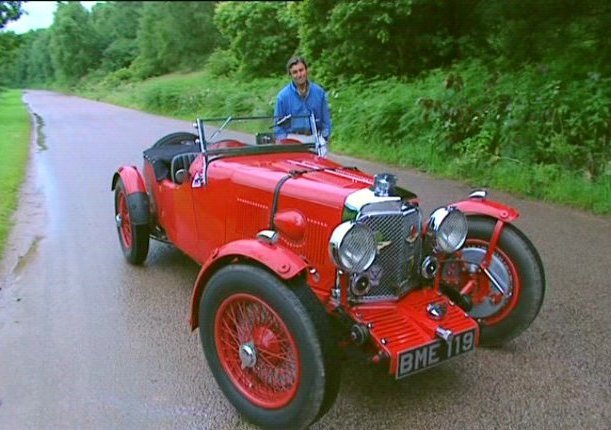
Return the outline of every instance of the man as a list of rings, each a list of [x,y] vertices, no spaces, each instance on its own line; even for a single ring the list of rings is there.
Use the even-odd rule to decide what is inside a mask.
[[[292,81],[279,92],[274,115],[280,118],[287,116],[308,116],[313,112],[316,122],[316,127],[324,139],[328,142],[331,135],[332,126],[327,94],[323,88],[308,79],[308,65],[303,57],[296,56],[289,59],[287,66],[287,70]],[[276,134],[284,136],[288,133],[311,134],[308,118],[294,118],[276,128]]]

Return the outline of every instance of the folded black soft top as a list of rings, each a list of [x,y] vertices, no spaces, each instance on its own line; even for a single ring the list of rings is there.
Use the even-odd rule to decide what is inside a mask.
[[[168,146],[152,147],[143,151],[144,158],[150,162],[154,170],[156,178],[159,181],[170,177],[170,165],[172,160],[175,155],[192,152],[196,152],[198,148],[192,145],[166,145]]]

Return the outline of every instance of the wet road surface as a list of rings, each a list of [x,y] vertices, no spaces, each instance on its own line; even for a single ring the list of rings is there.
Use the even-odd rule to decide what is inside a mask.
[[[191,131],[191,124],[53,92],[29,91],[23,98],[41,122],[38,143],[33,143],[29,172],[5,258],[0,263],[0,429],[252,429],[227,402],[214,381],[203,356],[197,331],[192,333],[187,322],[192,289],[199,267],[171,246],[152,241],[148,259],[142,268],[126,264],[120,250],[113,217],[112,175],[121,164],[142,165],[142,151],[163,135],[177,131]],[[611,425],[611,344],[606,336],[611,328],[611,219],[553,205],[521,199],[493,191],[489,197],[517,207],[522,215],[517,224],[538,248],[546,268],[547,290],[541,313],[528,332],[500,349],[482,349],[398,382],[392,380],[385,370],[353,361],[341,361],[342,385],[335,405],[312,429],[531,429],[608,429]],[[398,174],[400,185],[418,194],[427,215],[434,207],[465,197],[472,188],[465,184],[433,179],[423,174],[332,154],[331,158],[373,173],[387,171]]]

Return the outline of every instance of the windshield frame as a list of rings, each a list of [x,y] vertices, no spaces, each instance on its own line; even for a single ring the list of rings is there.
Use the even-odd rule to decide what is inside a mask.
[[[240,153],[251,154],[271,152],[303,152],[304,148],[315,151],[320,144],[320,139],[313,114],[308,116],[298,116],[288,115],[280,117],[271,115],[255,116],[233,116],[210,118],[197,118],[194,127],[197,131],[200,151],[205,155],[215,155],[230,154],[239,155]],[[271,125],[259,132],[248,132],[232,129],[230,125],[239,122],[258,121],[263,122],[267,120]],[[291,133],[290,125],[293,120],[306,121],[309,128],[302,128],[302,133]],[[244,140],[231,137],[222,137],[223,132],[239,133],[244,135]],[[214,145],[223,142],[233,142],[236,144],[215,148]],[[210,123],[223,123],[217,127],[210,125]],[[270,143],[263,143],[266,137]],[[272,149],[280,146],[286,149]]]

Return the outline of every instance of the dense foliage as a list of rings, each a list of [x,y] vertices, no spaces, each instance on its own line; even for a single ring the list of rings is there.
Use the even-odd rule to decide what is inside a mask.
[[[100,72],[107,73],[124,68],[129,67],[138,55],[139,51],[137,36],[139,26],[135,24],[141,19],[142,2],[126,1],[121,4],[120,10],[111,3],[102,3],[95,6],[95,11],[92,15],[92,24],[98,38],[101,58],[100,67]]]
[[[283,64],[297,49],[299,44],[297,21],[285,3],[277,2],[220,2],[216,8],[215,23],[223,35],[229,42],[230,51],[238,60],[244,72],[253,76],[267,76],[278,73],[278,66]]]
[[[399,162],[431,171],[441,171],[545,198],[568,177],[609,191],[611,180],[611,117],[611,48],[607,32],[611,22],[611,3],[605,0],[459,0],[455,1],[433,0],[305,0],[301,2],[99,2],[89,13],[77,2],[60,2],[52,27],[22,35],[0,32],[0,85],[58,87],[80,90],[96,87],[100,93],[161,75],[202,70],[208,75],[205,85],[193,87],[178,79],[172,84],[147,86],[141,97],[146,108],[172,115],[202,110],[248,114],[273,111],[274,95],[286,80],[285,61],[296,52],[310,58],[312,77],[330,90],[335,130],[333,141],[335,149]]]
[[[56,80],[68,83],[77,81],[95,67],[99,65],[99,51],[98,38],[91,23],[91,19],[85,8],[76,2],[58,4],[52,31],[49,36],[48,47]]]
[[[180,70],[189,70],[202,66],[203,62],[217,46],[220,38],[219,32],[212,22],[215,4],[211,2],[143,2],[137,37],[139,51],[138,56],[133,64],[136,74],[141,77],[154,76]],[[122,7],[118,3],[115,7]]]

